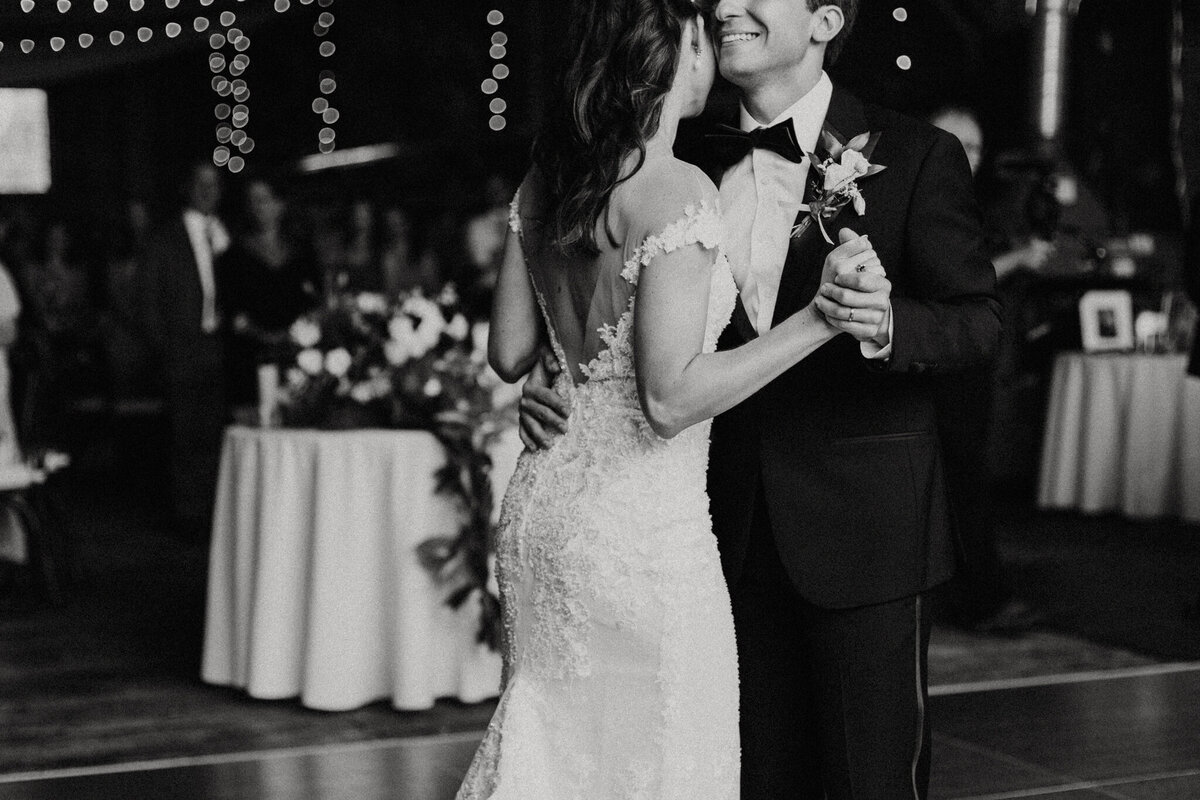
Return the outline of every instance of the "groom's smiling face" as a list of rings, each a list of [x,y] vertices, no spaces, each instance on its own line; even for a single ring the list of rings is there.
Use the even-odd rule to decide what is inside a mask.
[[[810,52],[814,47],[813,32],[818,22],[817,16],[809,8],[808,0],[719,0],[713,12],[713,32],[721,74],[737,86],[747,88],[772,79],[793,80],[802,69],[806,59],[811,63],[814,58],[820,69],[821,54]]]

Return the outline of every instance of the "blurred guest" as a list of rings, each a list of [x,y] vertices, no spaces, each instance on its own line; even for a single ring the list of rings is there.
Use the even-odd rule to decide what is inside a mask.
[[[1193,304],[1200,308],[1200,190],[1192,198],[1189,224],[1185,236],[1184,268],[1185,272],[1186,292]],[[1198,318],[1191,345],[1192,349],[1188,367],[1188,374],[1200,378],[1200,320]]]
[[[15,284],[6,268],[0,262],[0,468],[17,464],[22,460],[10,399],[10,377],[8,361],[8,351],[17,339],[17,320],[22,308]],[[22,526],[12,509],[6,503],[0,510],[0,561],[8,561],[20,564],[27,560],[27,544]]]
[[[944,107],[930,116],[930,123],[956,136],[964,147],[972,174],[979,177],[984,157],[984,141],[982,127],[973,111],[960,107]],[[1053,244],[1036,236],[1032,236],[1015,248],[1004,248],[991,255],[999,282],[1016,270],[1024,268],[1037,272],[1045,265],[1054,248]]]
[[[147,345],[139,336],[137,299],[139,264],[149,231],[147,206],[135,199],[126,205],[123,217],[110,224],[106,252],[104,315],[102,321],[112,395],[121,399],[145,394],[149,389],[149,363]]]
[[[217,215],[222,190],[220,175],[210,162],[194,164],[183,183],[183,205],[148,241],[142,265],[140,305],[149,340],[158,348],[168,428],[168,449],[171,510],[180,535],[202,540],[210,522],[223,427],[226,417],[223,347],[214,262],[229,247],[229,235]]]
[[[230,322],[228,330],[227,367],[229,401],[239,406],[257,402],[257,366],[277,357],[288,336],[288,328],[298,317],[318,304],[320,280],[314,260],[285,234],[286,205],[269,182],[256,178],[246,185],[242,197],[242,216],[231,247],[217,262],[218,296],[223,313]]]
[[[418,288],[428,295],[438,291],[440,275],[437,263],[430,248],[419,249],[415,246],[411,220],[404,210],[396,206],[388,207],[383,215],[382,238],[379,259],[385,293],[391,296]]]
[[[32,446],[63,445],[66,416],[71,401],[95,391],[100,381],[100,343],[89,283],[89,276],[72,228],[64,220],[52,219],[45,224],[34,256],[25,264],[20,277],[27,299],[27,310],[22,331],[24,359],[30,368],[25,374],[25,396],[22,402],[22,427]]]
[[[483,317],[490,305],[503,253],[508,221],[509,204],[515,191],[510,181],[497,173],[487,178],[485,189],[486,209],[468,220],[465,231],[465,243],[471,273],[463,289],[469,305],[483,309]]]
[[[378,241],[375,206],[368,200],[358,199],[351,203],[346,215],[340,272],[337,281],[337,289],[355,291],[382,291],[383,284],[378,257]]]
[[[993,364],[938,377],[935,397],[941,443],[946,462],[948,497],[960,548],[960,569],[948,588],[952,619],[961,626],[978,631],[1015,631],[1029,628],[1039,617],[1033,608],[1013,595],[998,553],[991,500],[992,482],[988,469],[987,442],[993,397]],[[964,108],[946,108],[929,117],[932,124],[957,136],[963,144],[972,171],[977,176],[983,157],[983,132],[974,114]],[[1038,259],[1036,250],[1025,256],[1005,258],[1009,272],[1019,263],[1032,259],[1031,268],[1040,267],[1045,258]]]

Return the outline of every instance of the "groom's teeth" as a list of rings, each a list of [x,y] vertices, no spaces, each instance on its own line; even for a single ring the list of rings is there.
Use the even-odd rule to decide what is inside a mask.
[[[725,44],[740,41],[748,41],[756,38],[758,34],[754,33],[739,33],[735,34],[726,34],[721,36],[721,44]]]

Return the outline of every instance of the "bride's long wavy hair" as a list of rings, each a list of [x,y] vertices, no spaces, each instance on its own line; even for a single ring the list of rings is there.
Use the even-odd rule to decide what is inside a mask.
[[[562,250],[576,248],[593,255],[599,251],[596,226],[615,187],[639,169],[645,161],[645,143],[658,129],[663,102],[673,83],[685,22],[701,14],[703,3],[686,0],[578,0],[574,5],[567,42],[566,65],[560,75],[541,130],[533,146],[533,160],[546,184],[549,235]],[[628,155],[637,152],[636,168],[622,175],[622,167]]]

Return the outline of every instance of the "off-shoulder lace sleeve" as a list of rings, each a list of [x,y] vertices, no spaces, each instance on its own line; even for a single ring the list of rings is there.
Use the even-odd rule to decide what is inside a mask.
[[[647,236],[624,266],[622,277],[633,285],[637,284],[641,268],[648,265],[655,257],[692,244],[698,244],[705,249],[712,250],[720,246],[722,237],[721,218],[718,202],[715,197],[702,199],[699,203],[688,204],[684,210],[684,216],[669,225],[660,232]]]
[[[518,189],[509,205],[508,222],[509,229],[514,233],[521,234],[520,205],[520,190]]]

